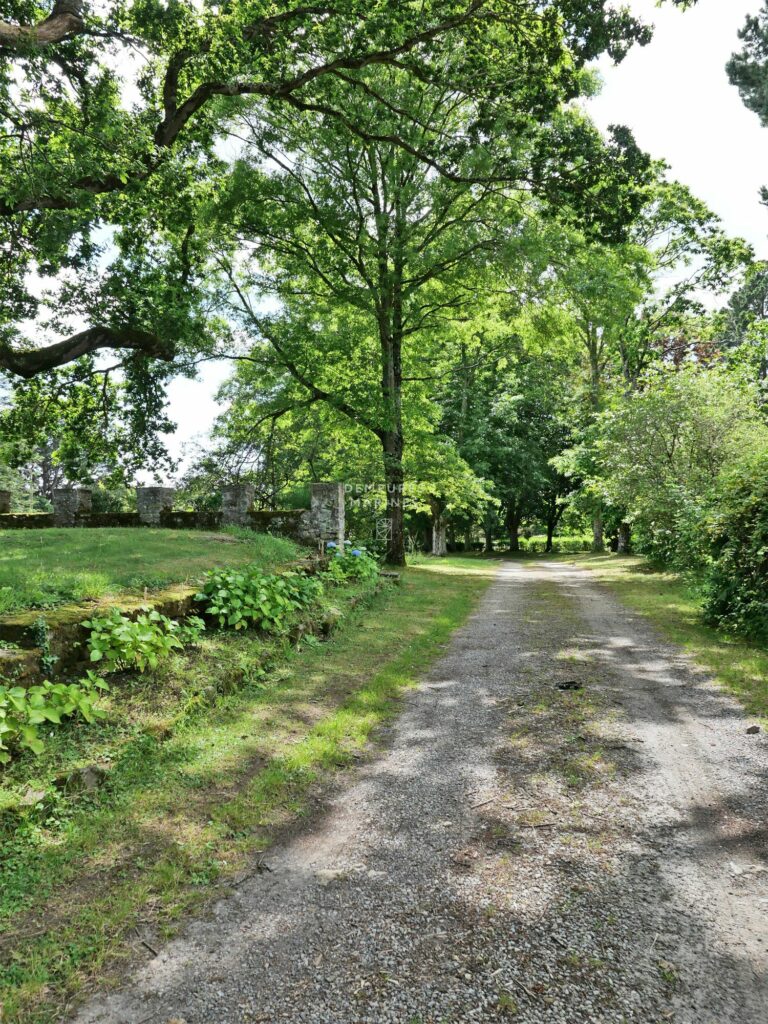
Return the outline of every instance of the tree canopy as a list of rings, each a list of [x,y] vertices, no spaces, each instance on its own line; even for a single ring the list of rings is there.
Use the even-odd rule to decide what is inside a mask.
[[[262,146],[282,146],[273,124],[282,109],[317,113],[372,140],[384,133],[403,146],[413,114],[404,110],[394,131],[349,119],[349,103],[364,97],[386,118],[392,113],[365,76],[370,67],[386,67],[471,100],[465,133],[419,152],[419,157],[447,176],[458,175],[468,146],[493,139],[498,126],[511,117],[510,129],[546,122],[583,89],[585,63],[604,51],[619,59],[633,42],[647,42],[648,30],[624,12],[607,9],[603,1],[443,0],[397,4],[348,0],[328,5],[257,1],[225,4],[120,2],[94,9],[74,0],[52,6],[6,3],[0,29],[0,222],[4,302],[0,327],[0,369],[27,378],[103,348],[141,352],[153,359],[172,360],[198,348],[206,327],[200,288],[205,278],[206,244],[199,231],[200,214],[221,169],[221,147],[231,117],[245,96]],[[577,150],[579,179],[604,155],[597,134],[563,121],[541,142],[531,181],[545,177],[552,145]],[[554,198],[583,185],[572,176],[547,185]],[[630,141],[621,135],[614,157],[637,158]],[[54,286],[50,300],[42,286]]]
[[[759,600],[760,490],[747,487],[748,467],[763,466],[768,348],[766,265],[655,155],[644,154],[621,124],[600,133],[582,103],[600,87],[593,62],[602,55],[618,61],[652,35],[629,11],[600,0],[440,0],[319,3],[122,0],[93,7],[77,0],[41,4],[6,0],[0,20],[0,473],[23,501],[42,501],[60,481],[122,487],[142,471],[168,475],[166,386],[178,374],[195,375],[208,360],[231,360],[213,436],[183,476],[185,500],[208,509],[227,480],[250,479],[263,507],[305,501],[308,481],[329,477],[368,489],[349,519],[392,562],[403,563],[409,544],[441,554],[451,545],[522,548],[540,531],[549,550],[563,527],[585,544],[635,547],[710,582],[712,614],[750,629]],[[768,124],[768,6],[748,20],[728,70],[749,108]],[[750,578],[748,592],[724,584],[725,565]]]

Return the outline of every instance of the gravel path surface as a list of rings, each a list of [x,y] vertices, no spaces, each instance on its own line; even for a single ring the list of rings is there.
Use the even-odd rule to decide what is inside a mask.
[[[768,741],[746,731],[750,723],[735,703],[714,689],[679,651],[592,581],[587,571],[556,563],[506,563],[472,619],[462,628],[388,733],[382,755],[351,772],[320,823],[266,858],[273,872],[256,875],[142,967],[123,991],[92,1001],[76,1019],[81,1024],[292,1022],[296,1024],[432,1024],[498,1021],[634,1024],[765,1024],[768,1019],[768,875],[766,847]]]

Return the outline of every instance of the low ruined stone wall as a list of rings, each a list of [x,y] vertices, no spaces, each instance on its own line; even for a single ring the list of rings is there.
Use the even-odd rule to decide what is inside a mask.
[[[193,529],[216,530],[226,526],[240,526],[288,537],[304,545],[323,547],[330,541],[343,545],[345,526],[344,485],[333,483],[312,483],[311,488],[311,509],[255,510],[253,506],[254,489],[249,483],[222,488],[222,508],[220,512],[200,511],[179,511],[173,509],[175,489],[166,487],[140,487],[136,489],[138,512],[92,513],[92,492],[85,488],[61,488],[53,492],[53,513],[15,513],[10,510],[10,492],[0,490],[0,529],[28,529],[58,526],[87,528],[151,526],[172,529]]]
[[[49,528],[55,526],[54,518],[52,513],[8,513],[4,514],[0,514],[0,529],[32,529]]]
[[[216,530],[221,526],[221,514],[217,512],[191,511],[167,511],[161,514],[159,525],[164,528],[175,529],[191,529]]]
[[[83,519],[80,525],[87,527],[131,527],[140,525],[140,521],[137,513],[133,512],[109,512],[105,513],[93,513]]]
[[[262,534],[277,534],[281,537],[287,537],[302,544],[313,544],[317,539],[312,529],[311,516],[308,509],[252,509],[249,515],[251,526]]]

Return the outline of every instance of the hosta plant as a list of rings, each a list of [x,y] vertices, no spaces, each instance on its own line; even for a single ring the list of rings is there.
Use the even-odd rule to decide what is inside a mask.
[[[316,578],[297,573],[267,574],[255,567],[240,569],[218,569],[207,574],[203,587],[196,598],[204,604],[206,613],[215,618],[219,626],[241,630],[253,625],[268,632],[281,632],[296,614],[318,600],[322,593],[322,583]]]
[[[140,672],[155,668],[160,660],[171,652],[184,646],[179,624],[154,610],[144,610],[134,620],[113,608],[106,616],[94,617],[82,624],[90,631],[87,643],[91,663],[98,663],[102,672],[136,669]]]

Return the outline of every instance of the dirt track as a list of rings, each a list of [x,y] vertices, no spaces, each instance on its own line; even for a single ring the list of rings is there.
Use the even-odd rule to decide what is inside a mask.
[[[764,1024],[768,1019],[768,868],[767,864],[768,742],[763,734],[747,735],[748,721],[735,703],[715,690],[682,654],[590,580],[588,571],[554,563],[509,563],[418,691],[411,695],[378,756],[348,775],[324,817],[306,833],[267,857],[272,873],[257,874],[141,969],[123,991],[91,1002],[76,1019],[81,1024],[300,1022],[435,1024],[481,1021],[719,1024]]]

